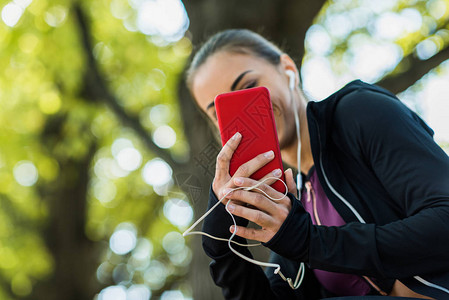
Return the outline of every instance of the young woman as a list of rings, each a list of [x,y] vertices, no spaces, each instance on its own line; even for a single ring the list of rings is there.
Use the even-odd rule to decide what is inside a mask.
[[[271,261],[278,263],[285,275],[294,279],[301,261],[307,265],[304,282],[295,290],[269,267],[264,274],[261,267],[247,262],[231,252],[226,242],[203,237],[203,247],[207,255],[213,259],[210,267],[213,279],[222,289],[226,299],[314,299],[330,296],[392,295],[424,298],[449,299],[449,157],[433,140],[433,131],[413,112],[388,91],[359,81],[352,82],[323,101],[307,101],[300,86],[298,70],[291,58],[261,36],[248,30],[226,30],[210,38],[195,55],[188,73],[188,86],[198,105],[216,125],[216,118],[213,100],[217,94],[258,86],[266,86],[270,92],[283,161],[292,166],[299,166],[302,177],[301,202],[296,199],[297,192],[291,169],[285,173],[290,194],[278,202],[270,199],[283,196],[269,186],[273,180],[260,185],[269,197],[257,190],[235,190],[225,197],[233,200],[228,207],[237,220],[237,229],[222,204],[218,206],[204,221],[203,231],[216,236],[228,238],[236,229],[237,241],[245,244],[247,239],[260,241],[272,251]],[[262,153],[239,168],[233,177],[228,174],[229,162],[242,137],[238,132],[222,149],[217,158],[216,173],[212,184],[209,203],[210,208],[233,188],[254,186],[257,182],[248,177],[274,157],[272,152]],[[246,247],[234,246],[243,254],[251,256]],[[259,229],[245,227],[250,220],[259,225]],[[275,170],[266,176],[280,177],[280,170]],[[295,122],[295,113],[299,120],[299,133]]]

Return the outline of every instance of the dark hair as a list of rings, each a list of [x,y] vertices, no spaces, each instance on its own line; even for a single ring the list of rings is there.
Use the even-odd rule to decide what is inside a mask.
[[[196,53],[186,73],[186,83],[190,91],[192,88],[192,82],[195,72],[200,66],[204,64],[207,59],[214,54],[220,51],[228,51],[236,53],[252,54],[264,59],[274,65],[278,65],[280,62],[280,57],[283,52],[275,45],[260,35],[252,31],[245,29],[228,29],[215,34],[206,41]]]

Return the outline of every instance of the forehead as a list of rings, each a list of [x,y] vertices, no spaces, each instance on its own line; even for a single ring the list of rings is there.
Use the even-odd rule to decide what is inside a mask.
[[[272,65],[261,58],[248,54],[225,52],[218,52],[209,57],[201,67],[197,71],[194,77],[192,87],[192,91],[196,100],[200,105],[203,108],[213,101],[216,95],[231,91],[231,86],[234,81],[241,73],[249,70],[253,71],[267,69]]]

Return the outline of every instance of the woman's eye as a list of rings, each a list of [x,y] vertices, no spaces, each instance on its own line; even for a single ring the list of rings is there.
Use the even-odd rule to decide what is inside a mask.
[[[252,88],[256,86],[257,85],[257,81],[255,80],[250,82],[243,88],[245,89]]]

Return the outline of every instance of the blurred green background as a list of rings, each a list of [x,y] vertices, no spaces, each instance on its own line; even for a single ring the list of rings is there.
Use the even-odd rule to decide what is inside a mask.
[[[313,98],[319,101],[356,77],[386,87],[422,116],[436,132],[435,139],[448,151],[449,135],[449,0],[412,1],[382,0],[297,1],[127,0],[70,1],[55,0],[0,0],[0,299],[90,299],[107,300],[190,299],[216,299],[222,296],[209,277],[208,261],[201,249],[199,238],[182,238],[181,233],[204,212],[216,154],[221,148],[194,105],[185,87],[183,73],[192,52],[206,37],[221,29],[241,27],[253,29],[277,43],[293,56],[301,70],[305,91]]]

